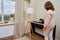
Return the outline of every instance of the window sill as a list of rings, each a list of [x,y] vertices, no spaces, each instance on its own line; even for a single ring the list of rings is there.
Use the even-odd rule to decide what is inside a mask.
[[[0,24],[0,26],[3,26],[14,25],[14,23],[5,23],[7,24],[4,23],[2,24]]]

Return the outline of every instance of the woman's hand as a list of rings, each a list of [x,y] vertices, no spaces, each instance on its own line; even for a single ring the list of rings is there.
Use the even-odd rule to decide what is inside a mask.
[[[43,30],[44,33],[46,31],[46,27],[44,27]]]
[[[50,28],[47,26],[43,28],[43,32],[44,32],[48,29]]]

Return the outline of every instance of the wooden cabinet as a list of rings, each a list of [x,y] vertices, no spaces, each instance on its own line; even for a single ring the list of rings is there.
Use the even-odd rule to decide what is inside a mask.
[[[31,22],[33,33],[35,33],[43,37],[44,37],[43,30],[43,24],[35,22]]]

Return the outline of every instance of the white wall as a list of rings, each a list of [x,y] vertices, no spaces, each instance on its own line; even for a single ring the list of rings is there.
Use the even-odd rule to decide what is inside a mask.
[[[60,0],[56,0],[55,2],[56,6],[56,23],[57,27],[56,36],[58,39],[59,40],[60,40],[60,17],[59,19],[60,15],[60,4],[59,6]]]
[[[14,25],[3,25],[1,26],[0,24],[0,38],[6,37],[14,35]]]
[[[39,21],[40,18],[44,18],[44,17],[46,10],[44,8],[44,3],[48,0],[35,0],[35,9],[34,7],[35,19],[37,21]],[[60,13],[60,4],[59,6],[60,0],[49,0],[55,5],[56,11],[55,9],[56,13],[55,11],[56,17],[56,24],[57,26],[56,37],[58,40],[60,39],[60,30],[59,32],[60,28],[60,17],[59,19]]]

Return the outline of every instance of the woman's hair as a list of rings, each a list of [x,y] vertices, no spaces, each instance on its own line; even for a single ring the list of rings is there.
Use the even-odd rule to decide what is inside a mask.
[[[47,1],[44,6],[46,10],[53,10],[54,12],[55,8],[54,10],[54,5],[49,1]]]

